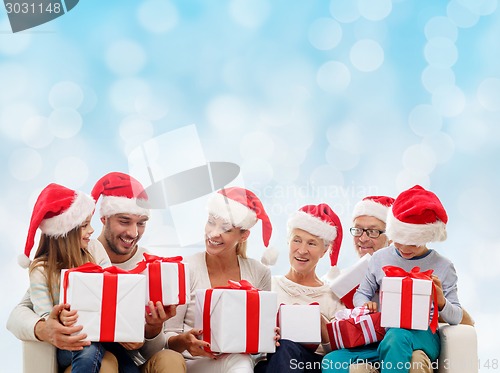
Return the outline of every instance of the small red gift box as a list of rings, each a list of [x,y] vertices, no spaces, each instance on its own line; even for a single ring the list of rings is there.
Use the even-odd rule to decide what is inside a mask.
[[[435,332],[438,320],[437,295],[434,290],[434,285],[431,278],[432,270],[421,272],[419,267],[414,267],[409,273],[399,267],[391,266],[385,266],[383,269],[386,275],[382,280],[380,292],[381,314],[381,325],[385,327],[391,327],[421,330],[427,330],[429,327],[429,322],[431,302],[431,295],[434,294],[434,311],[433,318],[430,324],[431,330]]]
[[[176,305],[189,303],[190,297],[190,284],[188,266],[182,262],[182,256],[172,257],[161,257],[144,253],[144,260],[131,272],[144,274],[146,277],[146,304],[150,301],[156,302],[159,301],[164,305]]]
[[[196,290],[195,315],[195,328],[203,330],[203,340],[210,343],[210,351],[225,353],[260,353],[275,352],[275,333],[277,309],[277,294],[269,291],[258,291],[248,281],[243,280],[239,282],[229,281],[229,287],[200,290]]]
[[[370,313],[366,307],[357,307],[359,308],[341,310],[337,312],[335,316],[337,320],[327,324],[327,329],[329,336],[332,350],[344,348],[349,348],[366,345],[372,343],[382,340],[386,330],[380,326],[380,318],[381,316],[379,312],[374,313]]]

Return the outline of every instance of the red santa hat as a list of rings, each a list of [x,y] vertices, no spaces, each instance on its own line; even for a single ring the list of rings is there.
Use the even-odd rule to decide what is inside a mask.
[[[229,222],[234,226],[244,229],[251,229],[257,222],[260,219],[262,223],[262,233],[264,245],[268,247],[272,231],[272,226],[269,218],[259,198],[252,192],[246,189],[239,187],[228,187],[220,190],[209,198],[207,208],[209,213],[215,216],[223,219]]]
[[[339,218],[331,208],[326,204],[323,203],[318,205],[307,205],[301,208],[290,217],[288,221],[288,229],[290,233],[295,228],[301,229],[332,243],[330,255],[331,266],[335,266],[337,263],[343,236],[343,229]]]
[[[35,235],[38,228],[47,236],[56,238],[65,235],[73,229],[78,227],[84,222],[86,218],[92,214],[95,208],[95,202],[90,196],[81,192],[75,191],[55,183],[51,183],[42,190],[34,206],[29,226],[27,239],[25,245],[24,254],[19,257],[19,264],[26,269],[30,264],[29,256],[34,244]]]
[[[353,221],[360,216],[371,216],[376,218],[380,220],[385,223],[387,218],[388,211],[394,202],[394,198],[389,197],[385,196],[369,196],[364,198],[355,205],[353,212]]]
[[[421,186],[417,185],[400,194],[396,199],[388,215],[386,232],[390,240],[397,243],[405,245],[415,245],[420,246],[430,242],[443,241],[447,238],[446,227],[448,217],[444,208],[438,197],[433,193],[424,189]]]
[[[149,216],[148,197],[141,183],[132,177],[126,174],[118,172],[111,172],[99,179],[92,190],[91,195],[97,201],[101,195],[102,197],[100,208],[101,217],[107,217],[121,213],[127,213],[131,214]]]

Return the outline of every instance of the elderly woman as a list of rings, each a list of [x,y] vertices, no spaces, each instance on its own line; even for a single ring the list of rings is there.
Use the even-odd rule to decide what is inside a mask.
[[[305,206],[291,216],[288,222],[290,268],[286,276],[272,277],[272,291],[278,292],[278,304],[309,304],[313,302],[319,303],[322,320],[321,327],[321,336],[322,342],[315,351],[301,344],[282,339],[276,353],[267,355],[267,360],[260,361],[255,368],[255,372],[300,372],[306,370],[320,372],[322,355],[330,350],[328,335],[326,329],[326,323],[333,319],[336,311],[345,308],[340,301],[332,292],[329,287],[320,280],[316,273],[316,267],[320,259],[330,250],[331,266],[336,265],[342,239],[342,227],[338,217],[327,204]],[[292,365],[291,361],[304,363],[299,365]]]
[[[208,218],[205,229],[205,241],[206,251],[195,254],[185,260],[189,263],[191,287],[191,299],[189,304],[178,306],[176,316],[167,321],[167,347],[182,353],[186,359],[187,367],[189,372],[253,372],[253,360],[249,354],[231,354],[215,355],[204,348],[209,347],[208,343],[196,338],[202,334],[202,330],[194,329],[195,289],[205,289],[227,285],[229,280],[239,281],[244,279],[250,282],[256,288],[269,291],[271,287],[271,276],[269,268],[257,261],[246,257],[246,242],[252,227],[261,219],[264,244],[268,246],[272,230],[272,226],[261,202],[253,192],[239,187],[233,187],[220,190],[211,197],[208,204]]]

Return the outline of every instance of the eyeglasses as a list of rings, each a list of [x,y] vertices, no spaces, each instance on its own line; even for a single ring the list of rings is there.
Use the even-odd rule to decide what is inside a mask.
[[[350,233],[355,237],[361,237],[365,231],[369,238],[378,238],[381,234],[385,233],[385,230],[371,229],[366,229],[354,227],[350,228]]]

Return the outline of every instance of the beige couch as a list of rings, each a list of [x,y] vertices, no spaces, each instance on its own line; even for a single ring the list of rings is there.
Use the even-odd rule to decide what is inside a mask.
[[[467,325],[456,325],[440,324],[439,332],[441,339],[441,353],[439,359],[437,373],[478,373],[477,335],[474,327]],[[23,372],[28,373],[57,373],[57,365],[56,361],[55,350],[53,346],[44,342],[23,342]]]

